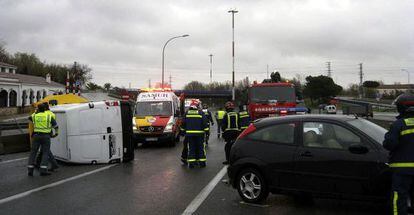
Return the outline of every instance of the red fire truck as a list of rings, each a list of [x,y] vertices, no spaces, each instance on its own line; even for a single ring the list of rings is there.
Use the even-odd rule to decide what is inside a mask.
[[[294,85],[288,82],[268,83],[258,83],[254,82],[249,88],[248,93],[248,109],[251,116],[253,120],[260,118],[284,115],[301,113],[305,113],[307,109],[302,107],[297,107],[297,100]]]

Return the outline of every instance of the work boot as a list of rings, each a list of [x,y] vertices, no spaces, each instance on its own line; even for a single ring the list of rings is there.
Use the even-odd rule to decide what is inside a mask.
[[[33,176],[34,168],[28,168],[28,176]]]
[[[223,163],[222,161],[222,164],[227,165],[230,163],[228,161],[224,161]]]
[[[199,162],[199,166],[202,168],[206,167],[206,162]]]
[[[188,166],[190,169],[194,168],[196,166],[192,163],[189,163]]]

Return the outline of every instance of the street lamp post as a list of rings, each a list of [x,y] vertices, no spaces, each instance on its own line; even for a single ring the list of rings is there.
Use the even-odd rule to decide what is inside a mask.
[[[212,59],[213,55],[211,54],[209,55],[210,59],[210,84],[212,81]]]
[[[409,85],[410,83],[410,75],[409,71],[405,69],[401,69],[401,71],[406,72],[407,72],[407,77],[408,75],[407,79],[408,77],[407,81]]]
[[[234,33],[234,14],[237,13],[238,13],[238,11],[233,9],[234,10],[229,10],[228,12],[232,14],[232,99],[234,102],[235,98],[235,71],[234,67],[235,59],[235,50]]]
[[[170,41],[174,39],[183,37],[187,37],[190,35],[186,34],[185,35],[177,36],[173,37],[166,41],[166,42],[163,47],[162,54],[162,79],[161,88],[164,88],[164,69],[165,65],[164,61],[165,55],[165,48]]]

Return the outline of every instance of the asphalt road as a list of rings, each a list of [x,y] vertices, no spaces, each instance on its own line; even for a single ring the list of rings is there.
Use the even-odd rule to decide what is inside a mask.
[[[224,158],[224,142],[217,139],[214,132],[207,150],[207,168],[189,169],[181,164],[179,158],[182,147],[181,143],[175,147],[157,146],[151,146],[137,149],[135,153],[136,159],[132,162],[113,165],[77,165],[61,164],[59,171],[50,176],[40,177],[36,172],[34,177],[28,177],[26,167],[28,153],[23,153],[4,156],[0,156],[0,214],[29,214],[33,215],[38,214],[182,214],[189,205],[217,174],[224,167],[221,163]],[[333,200],[314,200],[314,204],[304,204],[296,201],[290,197],[275,195],[270,195],[267,201],[262,205],[251,205],[243,203],[235,190],[231,188],[220,180],[207,197],[195,211],[195,214],[379,214],[381,207],[375,204],[366,202]],[[225,180],[228,176],[224,176],[221,180]],[[4,202],[6,198],[11,201]]]

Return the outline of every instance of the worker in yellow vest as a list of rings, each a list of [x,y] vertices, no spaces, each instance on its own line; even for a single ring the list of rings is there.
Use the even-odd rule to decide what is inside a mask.
[[[218,108],[220,109],[216,112],[215,116],[217,124],[217,137],[220,138],[221,136],[221,131],[222,133],[221,129],[222,119],[223,121],[224,115],[227,113],[222,109],[224,108]]]
[[[33,177],[34,166],[36,155],[41,146],[42,152],[42,158],[39,171],[41,176],[51,175],[48,171],[48,158],[50,147],[50,138],[58,135],[58,127],[56,121],[51,114],[45,111],[46,108],[44,104],[40,104],[38,107],[38,111],[30,116],[29,120],[33,122],[33,138],[32,147],[28,163],[28,175]],[[55,129],[55,134],[51,135],[52,133],[52,129]]]
[[[55,159],[53,154],[50,149],[48,155],[48,160],[51,165],[51,167],[50,169],[52,172],[57,170],[59,168],[58,164]],[[45,112],[49,114],[50,114],[52,119],[56,120],[56,118],[55,114],[51,111],[50,110],[48,102],[44,102],[43,104],[45,108]],[[35,166],[38,167],[39,167],[41,162],[42,156],[42,150],[40,150],[40,152],[36,159],[36,163]]]

